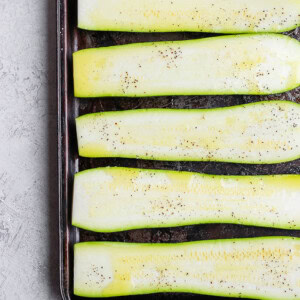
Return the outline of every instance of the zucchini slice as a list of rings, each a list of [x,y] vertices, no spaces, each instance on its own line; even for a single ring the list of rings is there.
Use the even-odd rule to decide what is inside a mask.
[[[78,0],[78,24],[79,28],[90,30],[115,31],[156,32],[174,32],[183,31],[229,33],[266,32],[281,32],[293,29],[300,25],[300,4],[298,0],[188,0],[108,0]]]
[[[300,43],[296,40],[284,35],[274,34],[225,36],[201,39],[181,41],[143,43],[81,50],[73,54],[74,70],[74,88],[76,97],[95,97],[116,96],[137,97],[171,95],[201,95],[234,94],[258,94],[256,95],[279,93],[298,87],[300,83]]]
[[[300,175],[254,176],[222,176],[208,175],[186,172],[121,168],[101,168],[84,171],[76,174],[74,186],[72,225],[89,230],[101,232],[113,232],[133,229],[183,226],[204,223],[230,223],[291,229],[300,229]]]
[[[292,102],[284,101],[269,101],[224,108],[204,109],[147,109],[124,111],[95,113],[82,116],[76,119],[79,153],[82,157],[112,157],[135,158],[154,160],[185,161],[211,161],[266,164],[290,161],[300,158],[300,105]]]
[[[283,237],[204,241],[178,244],[133,244],[106,242],[94,242],[75,244],[74,293],[79,296],[92,297],[107,297],[165,292],[186,292],[222,296],[277,300],[288,299],[300,299],[300,239]]]

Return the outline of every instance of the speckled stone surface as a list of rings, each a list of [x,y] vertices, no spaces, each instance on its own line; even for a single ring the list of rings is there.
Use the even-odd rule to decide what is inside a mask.
[[[58,274],[58,229],[56,180],[56,86],[55,72],[56,58],[56,31],[55,0],[0,0],[0,142],[0,300],[9,300],[26,299],[53,300],[60,299]]]

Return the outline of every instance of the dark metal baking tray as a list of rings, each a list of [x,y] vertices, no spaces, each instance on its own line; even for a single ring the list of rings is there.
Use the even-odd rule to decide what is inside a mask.
[[[300,160],[277,165],[249,165],[222,163],[180,162],[162,162],[126,159],[90,159],[78,157],[75,124],[75,117],[91,112],[146,108],[203,108],[220,107],[241,104],[270,99],[276,99],[296,101],[300,102],[300,88],[288,93],[263,97],[257,96],[199,96],[139,98],[114,98],[76,99],[73,94],[72,69],[72,53],[80,49],[114,45],[136,42],[191,39],[199,38],[212,35],[199,33],[168,33],[158,34],[90,32],[77,29],[77,0],[57,0],[57,30],[58,52],[58,68],[57,72],[58,84],[58,149],[60,237],[60,277],[61,291],[63,299],[84,299],[73,295],[73,244],[82,241],[99,241],[152,242],[179,242],[195,240],[283,235],[300,237],[300,231],[292,231],[232,225],[215,224],[191,226],[168,229],[149,229],[107,234],[95,233],[75,228],[71,224],[72,188],[74,175],[77,171],[102,166],[120,166],[195,171],[212,174],[251,175],[268,174],[300,174]],[[204,298],[200,295],[174,294],[159,294],[147,296],[147,299],[179,299],[189,297]],[[300,40],[300,32],[299,28],[287,34]],[[137,296],[133,297],[123,297],[123,299],[134,298],[138,299],[145,296]],[[205,298],[217,299],[217,297],[209,297]]]

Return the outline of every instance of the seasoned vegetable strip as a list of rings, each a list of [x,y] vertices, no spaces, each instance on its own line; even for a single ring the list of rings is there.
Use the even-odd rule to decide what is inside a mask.
[[[268,32],[281,32],[290,30],[300,25],[300,2],[296,0],[187,0],[95,0],[78,0],[78,26],[83,29],[109,31],[163,32],[189,31],[204,32],[233,33]]]
[[[130,244],[106,242],[75,244],[74,291],[76,295],[90,297],[106,297],[164,292],[184,292],[205,294],[221,296],[279,300],[288,299],[300,299],[300,239],[296,238],[272,237],[274,238],[263,238],[207,241],[178,244]]]
[[[118,157],[182,161],[215,161],[249,163],[276,163],[288,161],[300,158],[300,104],[284,101],[269,101],[224,108],[194,110],[190,109],[183,110],[169,109],[152,109],[98,113],[85,115],[76,119],[77,134],[78,138],[79,154],[85,157]]]
[[[135,44],[81,50],[73,54],[74,70],[74,79],[75,97],[93,97],[116,96],[136,97],[170,95],[195,95],[242,94],[270,94],[282,92],[298,87],[300,83],[300,43],[296,40],[283,35],[273,34],[262,34],[258,35],[245,35],[216,37],[197,40]]]
[[[291,229],[300,229],[300,175],[254,176],[220,176],[183,172],[159,170],[148,170],[124,168],[100,168],[84,171],[76,174],[75,178],[73,200],[73,211],[72,224],[79,227],[94,231],[105,232],[111,232],[142,228],[172,227],[205,223],[230,223]]]

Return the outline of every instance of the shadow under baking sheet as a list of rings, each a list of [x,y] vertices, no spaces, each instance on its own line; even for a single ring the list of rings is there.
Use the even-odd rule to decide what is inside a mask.
[[[48,203],[48,245],[44,245],[49,249],[48,254],[48,285],[49,289],[48,294],[50,299],[56,300],[61,298],[59,287],[59,245],[58,232],[59,226],[58,203],[58,195],[57,191],[58,187],[57,172],[57,107],[56,68],[56,3],[52,0],[47,0],[47,9],[44,13],[47,19],[45,23],[47,27],[47,84],[48,88],[47,95],[47,126],[48,131],[46,136],[47,140],[47,163],[48,171],[47,169],[48,185],[47,195]]]

